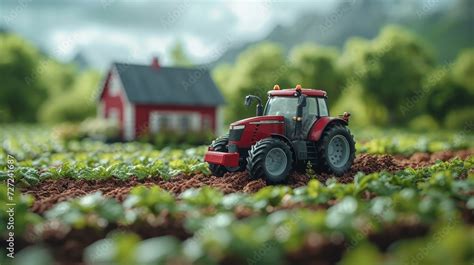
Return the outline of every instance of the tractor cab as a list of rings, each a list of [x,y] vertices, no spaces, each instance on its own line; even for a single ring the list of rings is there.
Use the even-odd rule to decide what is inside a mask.
[[[269,116],[283,116],[285,121],[285,135],[291,139],[305,139],[309,133],[314,122],[321,117],[325,117],[329,116],[326,100],[326,92],[321,90],[302,89],[298,84],[295,89],[285,90],[280,90],[278,85],[276,85],[273,91],[268,92],[269,97],[264,111],[264,115]]]
[[[247,95],[244,102],[247,107],[251,105],[253,101],[257,101],[256,116],[234,122],[230,126],[229,134],[214,140],[204,158],[209,164],[211,172],[217,176],[221,176],[228,172],[241,171],[247,169],[251,178],[263,177],[269,183],[281,183],[285,181],[288,174],[292,169],[305,170],[307,162],[324,171],[341,175],[351,167],[355,154],[355,145],[352,135],[347,127],[350,115],[346,113],[339,117],[330,117],[327,104],[326,92],[321,90],[303,89],[299,84],[294,88],[281,90],[277,84],[273,90],[269,91],[267,104],[264,109],[260,97],[252,95]]]

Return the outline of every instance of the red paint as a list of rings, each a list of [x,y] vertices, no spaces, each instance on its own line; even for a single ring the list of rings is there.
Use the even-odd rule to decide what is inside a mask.
[[[284,117],[282,116],[259,116],[257,117],[253,117],[242,120],[232,123],[232,125],[245,125],[245,129],[239,141],[230,141],[231,144],[236,144],[238,148],[249,148],[253,145],[258,141],[262,139],[270,137],[275,134],[279,134],[284,135],[285,130]],[[264,123],[266,122],[276,122],[274,123]]]
[[[272,90],[268,91],[268,95],[273,96],[294,96],[295,92],[296,94],[296,89],[285,89],[283,90]],[[321,90],[309,89],[301,89],[301,93],[308,96],[315,97],[324,97],[327,95],[326,91]]]
[[[110,81],[113,76],[110,71],[106,78],[103,89],[101,93],[101,101],[104,105],[103,118],[109,118],[112,110],[115,109],[118,111],[119,122],[120,134],[123,138],[124,128],[124,106],[126,99],[122,89],[120,89],[116,95],[111,95],[109,85],[110,85]]]
[[[207,162],[215,164],[222,165],[229,167],[235,167],[239,166],[239,153],[228,153],[211,151],[207,151],[204,158]]]
[[[318,141],[321,137],[324,130],[328,125],[337,122],[342,122],[343,124],[347,124],[347,123],[344,119],[332,117],[322,117],[316,121],[314,125],[313,125],[308,137],[309,142],[310,141]]]
[[[133,117],[135,125],[135,138],[149,132],[149,125],[150,113],[153,111],[169,111],[174,113],[187,112],[194,112],[200,114],[201,118],[201,129],[206,125],[206,119],[208,120],[208,124],[213,132],[216,133],[218,124],[217,123],[217,106],[190,106],[168,105],[136,104],[132,104],[131,106],[134,110],[135,116]],[[110,95],[110,82],[113,77],[111,70],[107,75],[104,85],[102,92],[101,90],[100,100],[104,105],[104,118],[109,118],[112,109],[117,109],[119,114],[119,120],[120,134],[123,139],[124,135],[124,115],[125,105],[128,99],[127,99],[122,87],[116,95]]]
[[[241,131],[231,131],[229,135],[229,142],[228,144],[229,150],[235,151],[235,146],[239,149],[239,153],[215,152],[211,146],[205,155],[204,160],[211,164],[221,165],[231,167],[237,167],[239,164],[239,156],[251,148],[260,140],[272,137],[281,137],[285,140],[293,140],[287,138],[285,132],[285,120],[284,116],[258,116],[237,121],[231,124],[231,130],[243,130]],[[306,140],[314,142],[319,141],[325,129],[332,124],[339,124],[348,125],[350,113],[345,113],[339,117],[320,117],[314,123]],[[309,97],[326,97],[326,92],[321,90],[303,89],[298,85],[293,89],[279,90],[279,86],[275,85],[274,90],[268,92],[269,96],[293,97],[303,94]],[[292,149],[295,154],[304,151]],[[312,155],[308,157],[312,159]]]
[[[284,117],[282,116],[273,115],[269,115],[267,116],[260,116],[252,117],[240,120],[233,123],[230,125],[243,125],[252,122],[271,121],[275,120],[276,121],[284,121]]]
[[[159,69],[160,67],[159,61],[158,57],[153,57],[152,61],[151,66],[152,67],[155,69]]]

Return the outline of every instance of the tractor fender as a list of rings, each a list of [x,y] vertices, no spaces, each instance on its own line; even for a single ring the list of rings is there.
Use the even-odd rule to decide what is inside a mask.
[[[335,124],[340,124],[344,126],[345,126],[349,125],[347,121],[343,119],[334,117],[322,117],[316,121],[312,127],[308,136],[308,140],[311,141],[318,141],[321,137],[325,129],[329,126]]]
[[[295,160],[297,159],[295,147],[294,145],[289,138],[284,135],[280,134],[271,134],[271,137],[274,138],[279,139],[283,141],[289,145],[293,154],[293,156]]]

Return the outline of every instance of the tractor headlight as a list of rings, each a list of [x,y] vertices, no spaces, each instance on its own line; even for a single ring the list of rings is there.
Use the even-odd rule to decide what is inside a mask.
[[[246,128],[245,127],[245,125],[233,125],[235,126],[231,126],[231,129],[237,130],[242,129]]]

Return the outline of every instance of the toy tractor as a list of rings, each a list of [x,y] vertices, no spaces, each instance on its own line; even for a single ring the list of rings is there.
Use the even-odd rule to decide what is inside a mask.
[[[291,170],[305,171],[308,161],[316,170],[340,176],[350,169],[355,157],[355,143],[348,126],[350,114],[346,112],[338,117],[330,117],[327,105],[326,92],[321,90],[303,89],[298,85],[294,88],[280,90],[279,86],[275,85],[273,90],[268,92],[268,99],[265,110],[262,105],[262,101],[259,97],[250,95],[245,98],[245,105],[250,106],[253,100],[257,100],[257,107],[256,116],[231,123],[229,134],[213,141],[205,155],[205,161],[209,163],[209,167],[213,175],[222,176],[227,172],[235,172],[247,169],[251,179],[262,178],[269,184],[277,184],[284,183]]]

